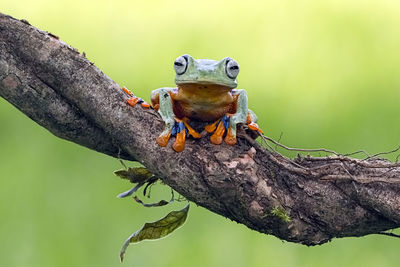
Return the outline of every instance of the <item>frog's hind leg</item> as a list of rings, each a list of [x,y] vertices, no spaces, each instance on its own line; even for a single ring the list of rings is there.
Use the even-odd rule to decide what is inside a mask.
[[[186,117],[181,120],[177,118],[175,118],[175,125],[174,125],[172,130],[171,135],[176,136],[176,137],[175,141],[173,145],[173,149],[178,152],[180,152],[184,150],[186,136],[192,135],[195,138],[199,138],[202,136],[201,135],[188,125],[188,120]]]
[[[186,128],[188,134],[197,139],[202,137],[201,136],[201,135],[188,124],[189,119],[185,117],[184,119],[183,117],[182,123],[183,121],[184,125]]]
[[[205,131],[209,133],[213,133],[210,138],[210,140],[212,143],[217,145],[221,144],[223,140],[223,136],[226,130],[228,135],[232,132],[229,126],[230,122],[230,116],[234,115],[232,114],[226,114],[220,119],[209,125],[205,126]]]

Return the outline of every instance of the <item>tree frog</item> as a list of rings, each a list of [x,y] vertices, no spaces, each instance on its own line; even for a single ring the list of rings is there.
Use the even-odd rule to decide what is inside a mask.
[[[151,101],[154,108],[161,116],[165,124],[165,129],[156,140],[159,145],[163,147],[167,145],[171,135],[176,137],[173,147],[175,151],[180,152],[184,150],[186,136],[190,135],[195,138],[199,138],[202,136],[189,125],[189,119],[198,120],[213,123],[206,126],[205,130],[211,134],[210,141],[214,144],[221,144],[223,140],[230,145],[236,144],[236,132],[237,124],[241,123],[246,124],[251,130],[263,133],[256,123],[257,117],[254,112],[248,109],[248,99],[246,91],[241,89],[234,89],[238,86],[236,78],[239,72],[239,65],[234,59],[227,57],[219,61],[207,59],[195,59],[191,56],[186,54],[177,58],[174,62],[174,68],[176,73],[175,82],[178,87],[164,87],[151,91]],[[135,99],[127,99],[128,103],[132,106],[138,102],[144,107],[148,107],[147,103],[140,99],[135,97]],[[226,137],[222,138],[226,131]],[[123,90],[128,93],[126,88]]]

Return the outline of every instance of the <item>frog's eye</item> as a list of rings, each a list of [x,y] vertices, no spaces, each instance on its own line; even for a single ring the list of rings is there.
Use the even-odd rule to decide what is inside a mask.
[[[239,72],[239,67],[238,63],[234,60],[230,58],[228,58],[226,62],[226,73],[229,78],[234,79],[236,78]]]
[[[175,72],[179,75],[181,75],[186,72],[187,67],[188,63],[187,61],[187,57],[184,55],[179,57],[175,60],[174,65]]]

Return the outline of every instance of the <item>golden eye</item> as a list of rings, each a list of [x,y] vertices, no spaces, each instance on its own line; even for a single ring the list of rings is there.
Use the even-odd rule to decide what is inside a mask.
[[[230,58],[228,58],[226,62],[226,73],[229,78],[234,79],[236,78],[239,72],[239,67],[238,63],[234,60]]]
[[[179,75],[181,75],[185,73],[187,69],[188,62],[187,60],[187,56],[185,55],[179,57],[175,60],[174,65],[175,72]]]

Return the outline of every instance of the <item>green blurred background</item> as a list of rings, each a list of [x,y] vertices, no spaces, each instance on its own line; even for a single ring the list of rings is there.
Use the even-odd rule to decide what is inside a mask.
[[[306,148],[324,147],[345,153],[361,149],[374,153],[394,149],[400,142],[399,100],[400,96],[399,54],[400,40],[400,2],[388,0],[268,1],[220,1],[214,0],[192,1],[98,1],[1,0],[0,12],[28,20],[32,25],[51,32],[82,52],[111,78],[148,100],[150,91],[161,86],[173,86],[174,72],[171,64],[178,55],[188,53],[197,58],[220,59],[227,56],[235,58],[240,64],[239,87],[247,90],[251,108],[259,115],[259,123],[266,134],[276,139],[283,133],[281,141],[287,145]],[[129,185],[117,179],[112,172],[121,167],[117,160],[57,138],[26,117],[4,100],[0,100],[0,266],[120,266],[118,253],[124,239],[147,221],[158,219],[173,208],[180,208],[184,204],[147,210],[129,200],[116,199],[115,195],[127,189]],[[187,224],[169,237],[158,242],[145,242],[129,247],[123,266],[394,266],[400,261],[400,240],[382,236],[336,239],[325,245],[311,248],[281,241],[275,237],[259,234],[192,204]],[[162,189],[154,188],[155,196],[163,195]]]

